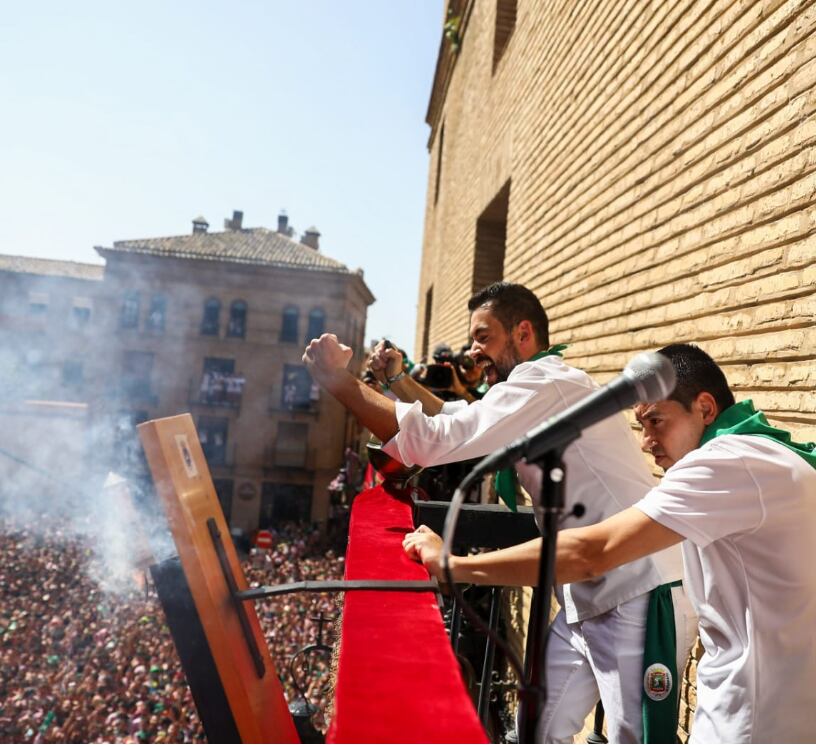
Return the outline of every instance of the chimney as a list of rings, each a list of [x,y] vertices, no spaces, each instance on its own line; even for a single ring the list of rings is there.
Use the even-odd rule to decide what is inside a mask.
[[[232,219],[225,218],[224,223],[224,228],[227,230],[237,231],[242,229],[243,211],[234,210]]]
[[[315,250],[319,250],[319,242],[320,232],[313,226],[306,230],[300,240],[301,244],[305,245]]]
[[[192,222],[193,227],[192,234],[202,234],[207,233],[208,228],[209,224],[203,216],[199,216],[194,218]]]
[[[278,215],[277,219],[278,223],[277,232],[281,234],[288,235],[288,216],[285,210],[282,209]]]

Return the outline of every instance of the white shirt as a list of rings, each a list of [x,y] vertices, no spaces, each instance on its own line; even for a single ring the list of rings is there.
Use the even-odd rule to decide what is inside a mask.
[[[696,742],[814,742],[816,719],[816,471],[802,458],[776,441],[757,436],[723,435],[688,454],[667,471],[662,483],[635,506],[658,522],[686,537],[683,547],[686,576],[685,589],[699,615],[700,635],[705,652],[697,668],[697,709],[690,739]]]
[[[432,417],[422,414],[420,402],[395,404],[400,430],[382,449],[407,465],[431,466],[482,457],[509,443],[592,392],[597,386],[585,372],[569,366],[559,357],[552,355],[516,366],[506,381],[493,386],[482,399],[467,405],[459,402],[444,405],[442,413]],[[594,524],[634,504],[650,490],[655,483],[625,418],[619,414],[589,428],[565,450],[566,482],[565,498],[567,513],[579,501],[587,510],[581,518],[567,517],[561,527],[575,527]],[[682,578],[682,562],[679,547],[673,548],[615,569],[594,580],[556,587],[557,596],[570,623],[599,615],[662,584]],[[536,502],[540,496],[541,472],[538,467],[519,462],[516,466],[520,481]]]

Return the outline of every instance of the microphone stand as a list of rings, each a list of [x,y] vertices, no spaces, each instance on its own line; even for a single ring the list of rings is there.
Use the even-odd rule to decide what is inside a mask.
[[[542,535],[538,586],[534,591],[531,606],[525,665],[525,678],[519,689],[519,743],[535,743],[535,727],[547,697],[546,676],[546,667],[544,663],[551,605],[551,595],[555,578],[555,557],[558,526],[565,506],[564,492],[566,473],[562,458],[566,443],[553,448],[531,462],[542,468],[542,479],[540,501],[535,509],[537,521]]]

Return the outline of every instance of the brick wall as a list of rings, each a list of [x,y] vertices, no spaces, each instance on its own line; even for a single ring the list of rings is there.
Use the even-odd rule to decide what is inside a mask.
[[[519,2],[515,28],[493,72],[497,2],[475,1],[463,8],[458,55],[443,47],[441,60],[451,59],[446,91],[431,108],[430,173],[418,319],[420,341],[426,289],[435,286],[429,343],[464,343],[467,335],[466,300],[473,284],[479,218],[510,182],[504,278],[529,284],[547,304],[555,341],[570,343],[569,359],[604,380],[617,373],[636,352],[679,340],[698,342],[722,364],[739,398],[751,397],[774,418],[804,438],[816,422],[816,366],[812,363],[816,344],[816,214],[812,208],[816,183],[816,91],[816,10],[811,2],[655,2],[612,0],[561,3]],[[445,124],[444,150],[440,156],[438,130]],[[439,196],[433,199],[438,170]]]
[[[421,340],[427,288],[434,286],[429,328],[430,347],[444,340],[454,346],[467,341],[467,298],[485,263],[477,260],[479,220],[509,185],[503,277],[532,287],[543,301],[551,317],[552,341],[570,345],[566,358],[604,382],[617,373],[634,354],[676,341],[697,342],[722,365],[738,399],[750,398],[798,439],[816,439],[816,250],[814,196],[816,189],[816,3],[803,1],[575,0],[560,3],[519,0],[514,30],[496,62],[494,37],[504,0],[451,2],[459,18],[460,49],[443,42],[429,109],[429,183],[417,320]],[[693,661],[683,690],[693,710]],[[688,705],[684,705],[683,734],[689,730]],[[438,134],[444,124],[443,152]]]

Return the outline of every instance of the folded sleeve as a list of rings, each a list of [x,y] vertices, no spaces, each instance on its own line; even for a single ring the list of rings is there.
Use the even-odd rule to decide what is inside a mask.
[[[742,457],[737,453],[714,440],[703,447],[688,454],[667,471],[662,481],[634,506],[649,517],[683,536],[702,549],[716,539],[752,532],[760,526],[764,516],[760,491]]]

